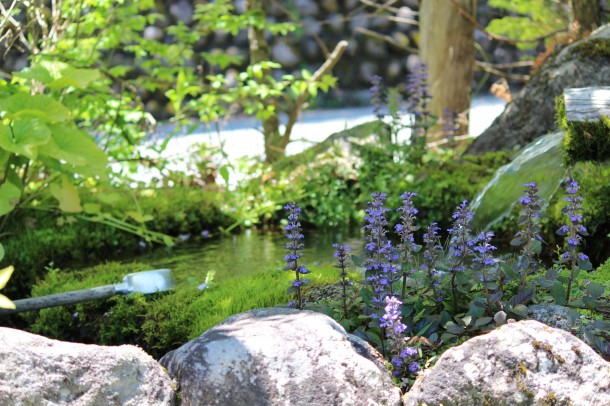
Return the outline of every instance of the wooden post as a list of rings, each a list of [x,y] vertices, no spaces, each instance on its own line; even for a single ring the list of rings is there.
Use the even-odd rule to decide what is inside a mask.
[[[475,57],[474,38],[474,27],[461,13],[466,13],[473,18],[476,14],[477,0],[422,0],[420,8],[420,26],[421,38],[420,49],[422,60],[427,66],[430,91],[432,98],[430,105],[431,113],[440,118],[446,109],[458,114],[468,112],[470,105]],[[439,138],[433,134],[442,134],[441,125],[437,125],[428,132],[432,135],[430,140],[435,141]],[[463,134],[467,132],[467,125],[462,125],[458,134]]]

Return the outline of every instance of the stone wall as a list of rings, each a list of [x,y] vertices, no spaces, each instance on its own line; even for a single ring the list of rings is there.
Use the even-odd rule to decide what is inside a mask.
[[[347,40],[350,45],[333,71],[339,79],[338,89],[323,97],[322,103],[344,105],[369,102],[366,90],[370,87],[370,75],[377,74],[383,76],[390,85],[402,84],[409,71],[418,61],[418,57],[379,39],[363,34],[359,29],[375,31],[404,46],[417,49],[418,26],[372,14],[374,9],[357,0],[269,0],[268,18],[272,21],[289,21],[286,10],[300,17],[303,28],[286,36],[269,37],[273,58],[286,68],[278,76],[287,73],[298,73],[304,68],[315,70],[324,62],[324,53],[315,38],[320,38],[330,52],[341,38]],[[194,5],[207,0],[157,0],[157,11],[166,17],[144,29],[144,36],[151,40],[169,42],[173,40],[166,28],[180,21],[188,25],[193,24]],[[235,36],[222,32],[216,32],[201,38],[197,45],[196,52],[209,52],[215,49],[223,50],[233,55],[242,55],[247,62],[248,48],[247,36],[244,29]],[[486,55],[477,54],[477,59],[497,63],[517,62],[523,54],[516,47],[492,40],[480,31],[475,31],[475,39]],[[5,71],[19,70],[27,64],[26,56],[17,52],[12,52],[7,57],[0,56],[0,68]],[[399,10],[397,16],[406,19],[417,20],[418,0],[399,0],[392,5]],[[477,21],[484,27],[492,19],[502,14],[488,6],[486,0],[479,0]],[[148,102],[150,109],[162,116],[167,102],[161,90],[158,94],[142,94],[143,99]],[[116,52],[111,60],[117,64],[129,64],[132,60],[131,54]],[[497,78],[489,76],[482,90],[486,91]],[[243,11],[245,0],[234,0],[237,11]],[[473,87],[483,78],[482,72],[476,72]],[[236,73],[241,67],[229,68],[228,75]],[[211,72],[214,67],[204,67],[204,71]]]

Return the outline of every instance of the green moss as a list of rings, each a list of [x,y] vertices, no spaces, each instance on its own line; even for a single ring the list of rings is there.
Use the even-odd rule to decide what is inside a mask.
[[[544,351],[549,354],[550,357],[558,362],[558,363],[563,364],[566,362],[564,358],[557,354],[555,354],[550,344],[535,340],[532,342],[532,346],[536,349]]]
[[[572,165],[577,162],[584,161],[604,162],[610,159],[610,118],[603,116],[598,120],[582,122],[580,121],[567,121],[565,102],[564,96],[558,96],[556,99],[556,119],[558,127],[565,131],[563,146],[565,153],[565,161],[567,165]]]
[[[572,50],[573,53],[577,54],[580,59],[583,60],[601,57],[602,58],[606,58],[610,57],[610,40],[602,38],[590,38],[573,47]]]
[[[193,287],[172,292],[147,295],[116,296],[112,298],[31,312],[23,315],[29,323],[31,332],[62,340],[110,345],[129,344],[138,345],[156,358],[194,338],[232,315],[251,309],[283,305],[290,300],[286,292],[292,276],[289,272],[268,271],[256,274],[249,277],[228,280],[203,291]],[[50,271],[46,277],[33,288],[33,295],[39,296],[94,287],[119,282],[125,274],[150,269],[147,264],[137,263],[128,264],[108,263],[75,272]],[[337,270],[329,267],[324,269],[313,268],[311,278],[313,287],[337,281]]]

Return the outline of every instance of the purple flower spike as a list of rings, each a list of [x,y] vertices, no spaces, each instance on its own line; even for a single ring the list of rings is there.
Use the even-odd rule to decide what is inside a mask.
[[[288,203],[284,208],[288,213],[288,223],[285,227],[286,235],[288,242],[285,247],[289,252],[284,258],[286,265],[285,269],[295,273],[295,279],[288,290],[289,293],[295,292],[297,300],[289,303],[289,307],[295,307],[302,310],[304,305],[302,294],[302,287],[307,285],[311,282],[307,279],[301,279],[301,275],[310,273],[305,264],[299,264],[299,260],[302,256],[301,250],[305,245],[299,241],[304,238],[299,220],[301,209],[294,203]]]

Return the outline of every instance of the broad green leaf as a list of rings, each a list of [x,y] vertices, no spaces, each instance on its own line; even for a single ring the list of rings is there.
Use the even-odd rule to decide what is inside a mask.
[[[144,223],[152,220],[155,218],[151,215],[146,215],[136,211],[128,211],[126,214],[137,222],[140,223]]]
[[[98,199],[102,202],[107,204],[112,205],[120,201],[122,199],[121,198],[120,194],[112,192],[108,192],[106,193],[102,193],[97,196]]]
[[[7,118],[14,118],[23,115],[40,117],[48,122],[64,121],[70,118],[69,110],[62,104],[49,96],[40,94],[36,95],[32,95],[24,93],[19,93],[10,97],[7,103]]]
[[[51,89],[56,90],[72,86],[79,88],[85,88],[92,82],[100,78],[99,72],[94,69],[84,69],[76,68],[66,63],[58,61],[41,61],[13,75],[17,77],[36,80],[45,84]]]
[[[100,75],[98,71],[93,69],[81,69],[69,67],[62,73],[62,77],[58,78],[49,84],[49,88],[54,90],[61,89],[68,87],[85,88],[91,83],[99,79]]]
[[[493,319],[492,317],[484,317],[477,319],[475,323],[475,327],[480,327],[490,323]]]
[[[577,261],[577,265],[580,270],[589,271],[593,270],[592,269],[592,264],[588,259],[584,260],[578,259]]]
[[[14,268],[12,265],[0,270],[0,289],[4,288],[8,282],[14,270]]]
[[[4,295],[0,294],[0,308],[11,309],[15,309],[16,307],[14,303]]]
[[[0,261],[4,258],[5,252],[5,250],[2,244],[0,242]]]
[[[563,286],[560,282],[556,281],[552,288],[551,289],[550,293],[553,298],[558,305],[564,305],[566,300],[566,291]]]
[[[11,126],[0,124],[0,147],[8,151],[13,152],[31,159],[36,159],[39,151],[38,147],[48,143],[51,137],[51,132],[49,128],[42,119],[30,116],[20,116],[15,118]]]
[[[99,214],[101,211],[101,205],[96,203],[85,203],[87,204],[83,204],[83,209],[86,214]]]
[[[587,286],[586,291],[589,296],[590,296],[593,301],[596,301],[603,293],[605,289],[605,287],[601,284],[596,282],[592,282]]]
[[[93,175],[99,172],[103,172],[107,164],[108,159],[106,155],[90,137],[84,132],[75,128],[62,123],[56,123],[48,126],[53,134],[47,146],[40,153],[65,162],[71,165],[82,167],[86,167],[89,173]]]
[[[39,64],[37,64],[30,67],[26,68],[19,72],[14,72],[13,76],[20,78],[36,80],[45,84],[51,83],[53,81],[53,77],[49,71],[49,70]]]
[[[61,180],[61,184],[54,183],[49,186],[49,191],[59,202],[59,207],[63,212],[70,213],[79,213],[83,211],[77,189],[67,175],[62,175]]]
[[[525,318],[526,318],[528,314],[528,310],[526,306],[522,304],[519,304],[517,305],[511,309],[511,311],[520,317]]]
[[[4,182],[0,187],[0,217],[12,211],[19,202],[21,195],[21,190],[16,186],[10,182]]]
[[[225,165],[226,166],[222,166],[219,168],[219,172],[221,176],[227,185],[228,185],[229,181],[229,171],[227,166]]]
[[[535,238],[532,238],[530,241],[530,247],[532,252],[536,254],[540,254],[542,246],[541,241]]]

